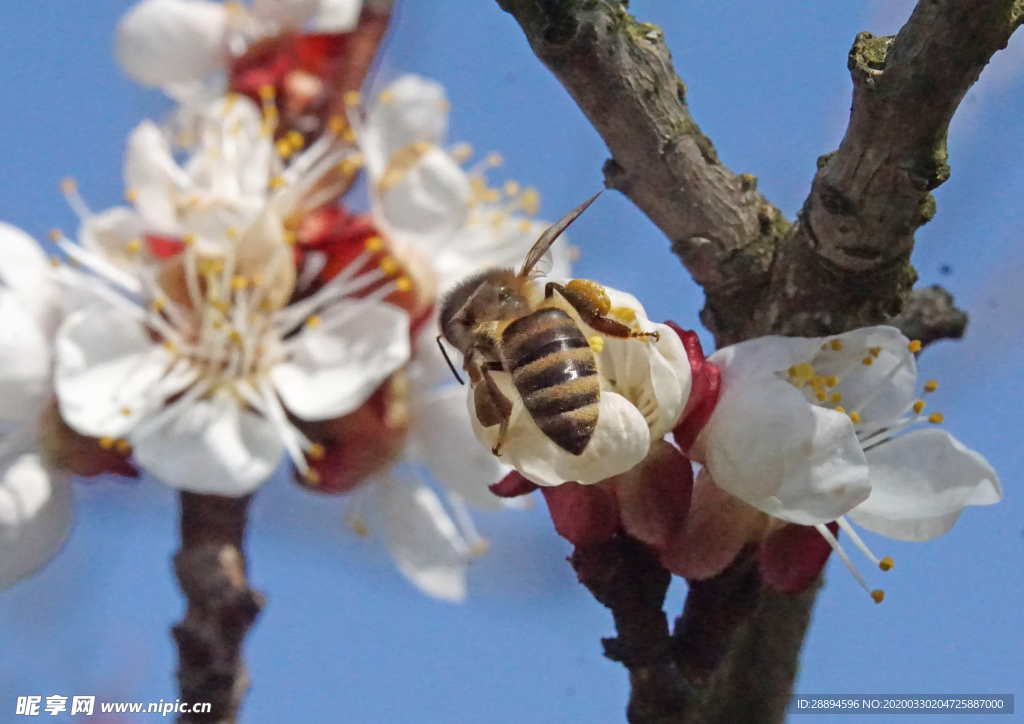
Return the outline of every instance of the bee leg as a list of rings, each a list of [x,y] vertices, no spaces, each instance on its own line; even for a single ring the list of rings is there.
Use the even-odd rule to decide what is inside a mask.
[[[500,451],[506,437],[513,404],[500,389],[490,373],[503,370],[501,362],[488,362],[479,366],[483,379],[488,400],[484,406],[492,419],[498,418],[499,429],[497,441],[492,449],[492,454],[500,458]],[[477,400],[478,418],[481,405]]]
[[[608,310],[601,308],[591,299],[575,290],[554,282],[550,282],[545,285],[545,299],[551,298],[556,290],[579,314],[584,322],[594,329],[611,337],[622,338],[634,338],[653,337],[656,342],[660,337],[659,332],[651,332],[635,331],[627,325],[606,316]]]

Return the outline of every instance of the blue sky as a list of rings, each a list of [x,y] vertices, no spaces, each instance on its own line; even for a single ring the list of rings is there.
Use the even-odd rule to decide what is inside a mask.
[[[243,719],[250,724],[292,721],[391,724],[438,722],[618,722],[627,696],[625,672],[601,657],[599,639],[612,633],[610,616],[577,585],[565,560],[570,546],[554,535],[544,509],[479,518],[493,551],[471,570],[469,602],[458,607],[425,599],[404,582],[377,541],[356,539],[340,521],[345,501],[310,497],[280,478],[262,490],[255,504],[249,549],[252,579],[270,600],[246,647],[253,685]],[[797,690],[817,694],[1014,694],[1024,679],[1022,644],[1024,513],[1020,427],[1024,261],[1020,245],[1024,223],[1024,39],[1017,37],[967,98],[950,134],[951,181],[937,191],[938,216],[919,233],[915,258],[923,283],[944,283],[973,317],[967,340],[937,345],[921,358],[922,374],[941,380],[933,403],[962,442],[984,453],[1001,473],[1007,497],[998,507],[969,510],[949,535],[930,544],[900,544],[868,535],[869,545],[898,563],[885,577],[886,601],[875,606],[833,560],[809,637]],[[136,484],[102,482],[78,486],[77,525],[66,548],[44,572],[0,596],[0,721],[8,721],[17,695],[94,694],[105,700],[151,701],[175,698],[170,627],[183,608],[170,571],[176,528],[174,496],[153,481]],[[633,14],[663,27],[697,119],[732,169],[756,174],[763,192],[792,217],[808,190],[817,156],[838,146],[849,110],[848,48],[859,30],[893,33],[909,13],[907,0],[678,3],[633,0]],[[124,138],[137,122],[166,108],[156,93],[132,87],[112,61],[111,34],[127,0],[94,0],[88,3],[9,3],[0,32],[0,138],[0,218],[41,237],[53,226],[74,226],[58,190],[59,178],[73,174],[94,208],[118,203]],[[490,0],[406,0],[390,43],[380,77],[415,72],[446,84],[452,104],[451,138],[503,153],[507,164],[493,176],[536,185],[551,219],[600,188],[606,150],[566,93],[532,55],[516,24]],[[695,327],[703,296],[668,250],[667,240],[621,196],[609,192],[573,226],[573,238],[583,254],[576,273],[637,294],[653,316]],[[670,594],[669,614],[678,615],[686,588],[677,583]],[[843,721],[822,715],[798,721]]]

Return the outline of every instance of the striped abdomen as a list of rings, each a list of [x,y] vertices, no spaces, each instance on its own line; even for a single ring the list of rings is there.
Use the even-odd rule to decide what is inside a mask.
[[[524,406],[540,429],[558,446],[575,455],[582,453],[596,428],[599,408],[600,387],[595,358],[587,340],[571,317],[561,309],[547,308],[536,311],[509,324],[502,334],[502,357],[505,368],[511,373],[513,382],[523,400]]]

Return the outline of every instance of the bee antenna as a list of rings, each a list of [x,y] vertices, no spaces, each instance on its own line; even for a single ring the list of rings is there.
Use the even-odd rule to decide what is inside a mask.
[[[465,383],[459,375],[446,350],[442,342],[443,335],[439,334],[436,339],[439,348],[453,374],[460,385],[464,385]]]

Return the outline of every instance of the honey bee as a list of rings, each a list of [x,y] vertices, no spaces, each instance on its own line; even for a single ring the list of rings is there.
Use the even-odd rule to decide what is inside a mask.
[[[596,199],[595,195],[562,217],[539,236],[518,272],[511,269],[488,269],[463,281],[446,295],[440,313],[441,333],[436,340],[457,379],[462,383],[440,340],[442,336],[465,356],[463,366],[473,386],[475,415],[484,427],[501,426],[492,453],[499,456],[508,428],[513,405],[495,382],[492,372],[508,372],[525,408],[541,431],[561,448],[576,456],[583,453],[597,426],[601,391],[595,352],[572,316],[556,306],[555,293],[571,305],[588,326],[613,338],[658,338],[658,333],[637,331],[607,315],[612,307],[604,288],[595,281],[576,279],[563,284],[547,282],[542,293],[530,273],[561,233]]]

